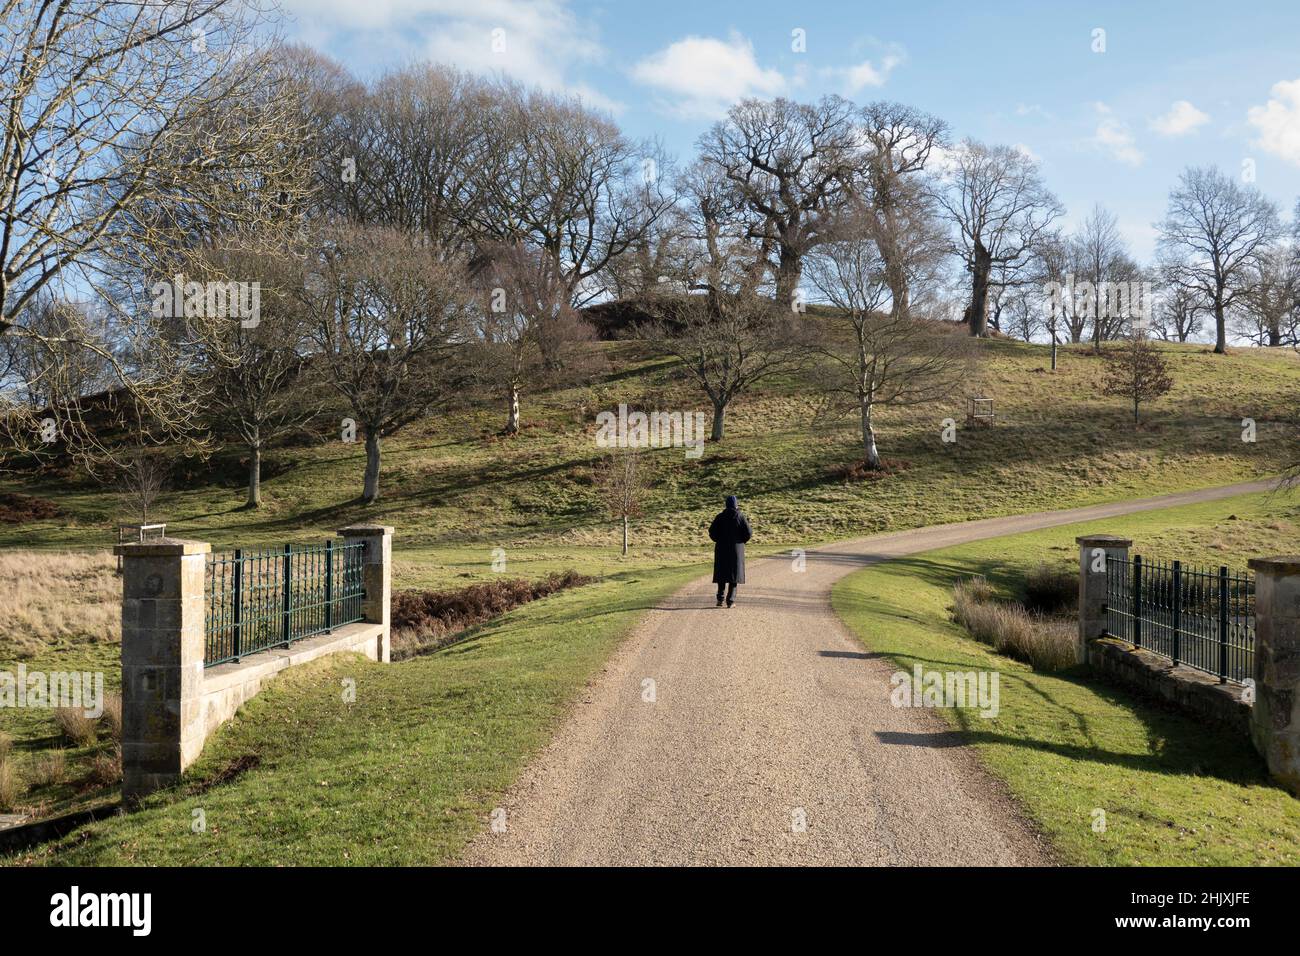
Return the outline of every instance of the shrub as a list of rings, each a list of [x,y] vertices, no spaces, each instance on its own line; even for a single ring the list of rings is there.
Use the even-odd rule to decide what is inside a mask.
[[[13,738],[7,733],[0,731],[0,762],[4,762],[8,757],[12,750],[13,744]]]
[[[1079,584],[1077,571],[1067,568],[1050,566],[1045,563],[1041,563],[1026,576],[1024,587],[1024,605],[1027,610],[1042,615],[1061,615],[1071,613],[1077,609]]]
[[[497,580],[473,585],[453,591],[429,592],[407,591],[394,594],[392,604],[392,654],[397,660],[447,645],[462,630],[495,617],[520,605],[566,589],[591,583],[593,578],[570,571],[552,574],[536,583],[518,579]]]
[[[9,812],[15,809],[25,792],[25,788],[13,762],[5,757],[0,757],[0,812]]]
[[[110,751],[97,753],[92,758],[89,764],[89,769],[85,782],[86,786],[101,787],[109,786],[119,783],[122,779],[121,756],[120,746],[116,746]]]
[[[100,728],[105,731],[111,740],[120,743],[122,728],[122,704],[121,695],[117,693],[109,693],[104,696],[103,707],[103,712],[99,719]]]
[[[94,744],[97,738],[96,720],[86,716],[83,709],[78,707],[64,707],[55,709],[54,716],[60,732],[65,739],[76,746],[88,746]]]
[[[32,783],[37,786],[55,786],[63,784],[67,778],[67,764],[65,752],[61,748],[43,753],[33,765]]]
[[[954,618],[976,639],[993,647],[995,651],[1030,663],[1036,670],[1051,671],[1071,666],[1076,662],[1075,629],[1069,621],[1032,614],[1019,605],[997,602],[991,599],[992,590],[981,577],[958,583],[954,588]]]

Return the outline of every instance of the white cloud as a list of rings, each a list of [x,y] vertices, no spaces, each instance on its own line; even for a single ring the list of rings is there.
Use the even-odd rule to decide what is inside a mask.
[[[684,117],[714,118],[724,113],[730,105],[748,96],[772,96],[782,91],[788,84],[780,72],[760,67],[755,57],[752,43],[734,32],[727,41],[709,37],[688,36],[640,60],[630,69],[633,79],[666,95],[669,99],[662,105],[671,112]]]
[[[1037,163],[1041,163],[1041,157],[1037,154],[1024,143],[1017,142],[1013,145],[1013,149],[1032,162]]]
[[[298,14],[300,35],[312,44],[330,50],[359,43],[421,56],[477,73],[503,73],[524,84],[555,92],[578,93],[592,105],[617,111],[620,105],[571,77],[571,68],[601,61],[605,53],[592,28],[574,15],[567,0],[434,0],[282,0],[288,11]]]
[[[844,94],[851,96],[869,88],[878,88],[884,86],[893,71],[906,60],[905,52],[901,46],[895,43],[882,44],[873,39],[867,41],[878,47],[883,46],[884,51],[878,60],[865,59],[858,63],[845,67],[826,67],[819,70],[822,76],[837,80],[842,84]]]
[[[1133,136],[1126,125],[1114,116],[1111,109],[1105,103],[1094,103],[1094,108],[1101,116],[1091,141],[1092,145],[1107,153],[1120,162],[1134,166],[1141,165],[1145,158],[1142,152],[1137,146]]]
[[[1195,107],[1192,103],[1186,100],[1178,100],[1172,104],[1168,112],[1150,120],[1150,128],[1165,136],[1183,136],[1210,121],[1209,115]]]
[[[1257,148],[1300,166],[1300,79],[1277,82],[1271,89],[1270,98],[1265,105],[1251,107],[1247,114],[1248,121],[1258,130],[1259,136],[1254,142]]]

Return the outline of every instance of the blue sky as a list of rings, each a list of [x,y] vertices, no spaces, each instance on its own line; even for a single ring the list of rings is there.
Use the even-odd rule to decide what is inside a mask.
[[[1236,175],[1247,175],[1290,216],[1300,192],[1300,2],[1263,0],[1234,4],[1203,2],[808,3],[600,2],[561,0],[282,0],[292,17],[284,32],[331,54],[363,78],[413,60],[432,59],[483,72],[502,71],[532,85],[576,93],[612,113],[631,136],[658,138],[682,160],[690,159],[696,137],[739,97],[783,95],[804,100],[835,92],[861,102],[883,98],[905,102],[946,118],[956,136],[1019,145],[1040,159],[1045,179],[1067,205],[1069,224],[1082,219],[1097,201],[1115,212],[1135,254],[1148,259],[1169,188],[1186,165],[1216,164]],[[794,30],[803,30],[804,51],[796,52]]]

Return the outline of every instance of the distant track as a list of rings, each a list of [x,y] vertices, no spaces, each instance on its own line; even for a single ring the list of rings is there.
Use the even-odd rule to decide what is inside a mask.
[[[595,679],[557,734],[505,798],[506,833],[483,832],[468,848],[463,862],[488,865],[715,864],[1017,865],[1051,862],[1051,851],[967,746],[955,745],[948,726],[932,713],[889,705],[891,665],[865,652],[831,611],[831,586],[849,572],[893,558],[986,538],[1268,490],[1273,482],[1253,482],[1132,501],[935,526],[842,542],[808,552],[805,573],[794,573],[789,556],[752,560],[735,609],[716,609],[709,579],[698,579],[653,609]],[[644,680],[654,680],[655,702],[643,701]],[[807,829],[796,833],[800,810]]]

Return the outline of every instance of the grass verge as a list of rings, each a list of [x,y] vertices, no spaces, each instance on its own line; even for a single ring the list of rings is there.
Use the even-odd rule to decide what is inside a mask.
[[[450,863],[482,824],[531,756],[546,743],[571,702],[647,608],[704,570],[697,566],[630,573],[535,601],[470,631],[465,640],[438,652],[384,667],[353,656],[330,658],[282,675],[216,734],[180,787],[153,796],[133,814],[96,822],[58,842],[6,860],[10,863],[93,865],[405,865]]]
[[[951,621],[952,585],[957,579],[981,573],[1008,597],[1015,598],[1027,573],[1041,562],[1069,562],[1076,534],[1113,532],[1132,536],[1137,552],[1241,566],[1250,554],[1294,550],[1294,511],[1270,496],[1256,495],[977,542],[889,562],[845,577],[833,590],[835,610],[869,649],[883,654],[901,668],[945,671],[990,669],[1000,672],[1001,704],[997,718],[985,719],[973,710],[947,710],[942,713],[968,739],[993,774],[1003,779],[1067,863],[1094,865],[1300,865],[1300,801],[1272,784],[1248,741],[1098,681],[1079,668],[1049,674],[993,652]],[[1104,811],[1105,832],[1094,829],[1097,810]]]

